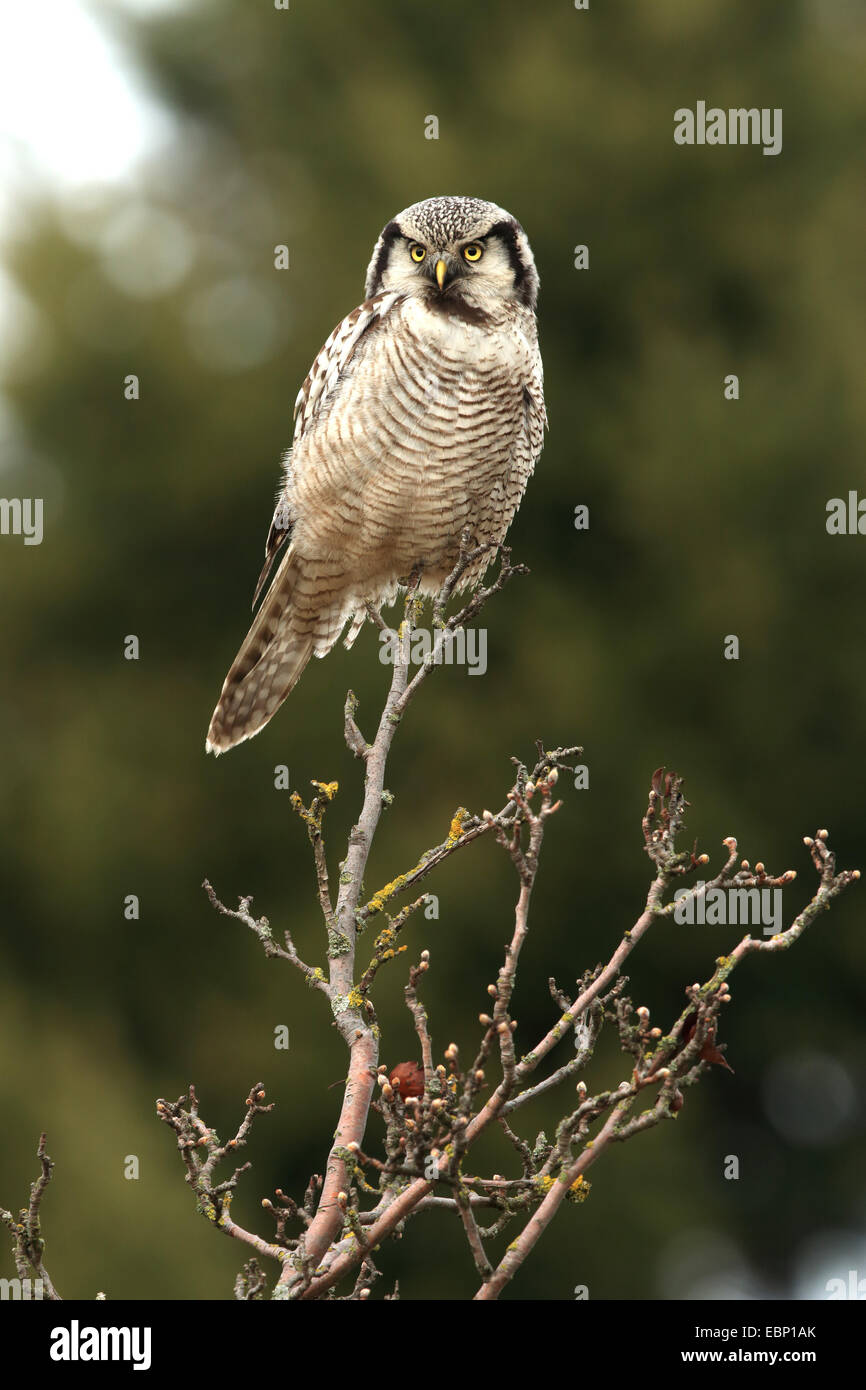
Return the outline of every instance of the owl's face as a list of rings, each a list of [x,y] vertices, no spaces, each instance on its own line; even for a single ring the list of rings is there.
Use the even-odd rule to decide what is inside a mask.
[[[503,207],[475,198],[448,196],[429,199],[409,207],[387,224],[377,242],[367,274],[366,298],[386,290],[421,296],[434,308],[450,309],[471,318],[494,314],[510,301],[534,310],[537,297],[538,277],[529,243],[519,223]]]

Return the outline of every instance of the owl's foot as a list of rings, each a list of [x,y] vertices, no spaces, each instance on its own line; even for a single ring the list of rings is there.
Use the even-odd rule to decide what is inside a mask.
[[[399,586],[406,591],[407,595],[412,595],[418,591],[426,567],[424,561],[418,561],[412,568],[408,575],[399,579],[398,582]]]

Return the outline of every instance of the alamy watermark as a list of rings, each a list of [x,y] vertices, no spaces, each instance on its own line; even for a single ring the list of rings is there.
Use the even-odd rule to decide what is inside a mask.
[[[701,879],[696,885],[698,892],[681,885],[674,894],[675,903],[674,918],[679,925],[719,925],[762,926],[765,937],[781,933],[783,920],[782,895],[781,888],[711,888],[704,893],[705,882]]]
[[[694,111],[689,108],[678,108],[674,114],[674,141],[679,145],[762,145],[764,156],[776,156],[782,151],[782,108],[725,108],[708,107],[705,101],[699,100]]]
[[[841,1278],[832,1278],[826,1281],[825,1290],[828,1300],[834,1300],[847,1299],[855,1301],[866,1301],[866,1278],[859,1276],[859,1272],[855,1269],[850,1269],[848,1273],[847,1281]]]
[[[0,535],[8,535],[23,536],[25,545],[40,545],[43,538],[43,498],[14,498],[10,499],[0,498]]]
[[[45,1288],[44,1281],[40,1278],[34,1279],[17,1277],[9,1279],[0,1279],[0,1301],[41,1301],[45,1296]]]
[[[866,535],[866,498],[861,499],[856,490],[849,490],[846,498],[830,498],[826,504],[826,532],[831,535]]]
[[[409,659],[412,664],[421,665],[430,657],[434,665],[462,665],[467,667],[469,675],[484,675],[487,669],[487,630],[483,628],[460,628],[453,632],[443,629],[431,631],[423,628],[415,628],[409,637]],[[379,660],[384,665],[391,665],[400,658],[402,640],[398,630],[384,629],[380,634]]]
[[[131,1362],[134,1371],[148,1370],[151,1365],[152,1331],[151,1327],[129,1326],[81,1326],[79,1319],[73,1319],[69,1327],[57,1326],[51,1332],[49,1355],[53,1361]]]

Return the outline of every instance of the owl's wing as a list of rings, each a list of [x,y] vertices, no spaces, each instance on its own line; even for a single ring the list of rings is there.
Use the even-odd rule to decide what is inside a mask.
[[[297,444],[336,387],[351,358],[360,339],[374,326],[380,323],[403,294],[391,291],[378,294],[358,306],[337,325],[316,357],[295,401],[293,443]]]
[[[256,587],[251,605],[253,609],[266,582],[278,553],[289,539],[293,528],[293,521],[286,501],[281,491],[278,498],[265,546],[265,560]]]
[[[358,343],[368,330],[382,321],[394,304],[404,296],[399,292],[384,292],[374,296],[357,307],[336,326],[317,355],[295,401],[293,446],[301,439],[335,389],[352,357]],[[276,556],[292,535],[293,521],[282,490],[276,505],[265,547],[265,559],[252,602],[253,608],[266,583]],[[284,461],[287,475],[291,467],[291,450]]]
[[[540,354],[536,351],[528,379],[524,381],[523,393],[524,405],[524,416],[523,429],[518,441],[517,454],[518,467],[524,472],[524,483],[531,474],[542,450],[544,433],[547,422],[547,417],[543,386],[543,368]]]

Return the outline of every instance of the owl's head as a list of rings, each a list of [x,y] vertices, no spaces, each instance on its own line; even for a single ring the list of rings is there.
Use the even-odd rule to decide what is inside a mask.
[[[494,313],[510,300],[534,311],[539,281],[532,252],[523,229],[511,214],[493,203],[471,197],[443,196],[424,200],[405,209],[386,225],[378,240],[367,272],[366,298],[385,290],[421,295],[431,303],[473,316]]]

